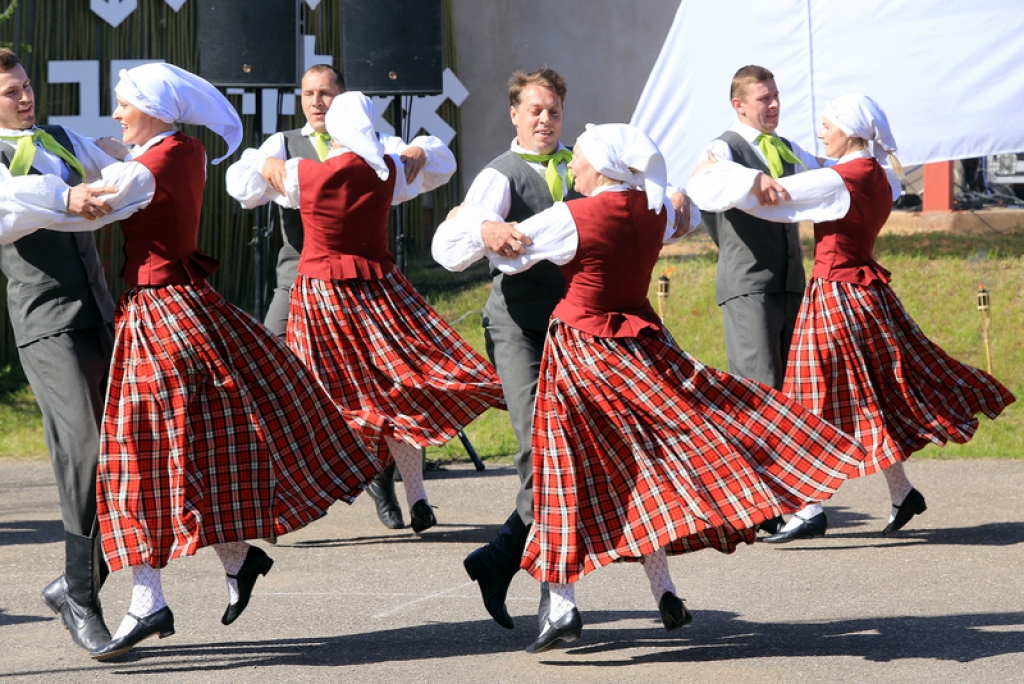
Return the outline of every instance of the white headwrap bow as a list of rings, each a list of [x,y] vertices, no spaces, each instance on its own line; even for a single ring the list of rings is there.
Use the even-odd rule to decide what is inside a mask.
[[[383,159],[384,149],[374,130],[375,110],[373,103],[363,93],[356,91],[349,91],[335,96],[324,119],[327,131],[334,140],[363,159],[374,169],[381,180],[388,180],[389,170]]]
[[[608,177],[643,189],[647,195],[649,208],[659,212],[663,205],[667,173],[664,158],[654,142],[645,134],[635,127],[625,124],[607,124],[599,125],[587,124],[585,132],[576,140],[577,146],[596,171]]]
[[[854,93],[843,96],[826,103],[823,117],[829,120],[848,135],[868,140],[870,152],[881,162],[887,162],[889,154],[896,151],[897,147],[885,114],[876,102],[868,96]]]
[[[119,72],[120,79],[115,88],[116,94],[144,113],[166,123],[185,123],[205,126],[225,140],[229,149],[225,155],[211,162],[217,164],[232,154],[241,143],[243,132],[240,118],[231,103],[211,84],[198,76],[173,65],[161,63],[143,65]]]

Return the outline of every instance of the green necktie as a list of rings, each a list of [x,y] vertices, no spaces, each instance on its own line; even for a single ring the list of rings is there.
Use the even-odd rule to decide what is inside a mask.
[[[761,134],[756,139],[759,148],[766,160],[772,178],[780,178],[783,174],[783,162],[804,165],[778,136]]]
[[[10,173],[14,176],[25,176],[31,170],[36,152],[35,142],[38,141],[44,149],[59,157],[84,180],[86,175],[83,165],[76,157],[57,142],[52,136],[41,129],[33,129],[31,135],[13,137],[3,136],[5,140],[17,141],[17,146],[9,168]]]
[[[562,179],[558,172],[558,165],[563,161],[567,164],[572,158],[572,152],[567,149],[561,149],[550,155],[532,154],[518,154],[526,162],[546,163],[545,180],[554,201],[563,201],[568,192],[568,188],[563,188]],[[567,167],[566,179],[569,189],[573,184],[573,174]]]
[[[331,137],[327,132],[318,132],[314,131],[311,136],[311,141],[320,161],[323,162],[327,158],[329,151],[329,144]]]

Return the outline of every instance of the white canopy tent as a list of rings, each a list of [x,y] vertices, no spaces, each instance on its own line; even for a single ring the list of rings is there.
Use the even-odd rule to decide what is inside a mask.
[[[899,149],[897,156],[905,166],[1024,150],[1024,4],[1019,0],[922,0],[917,2],[808,0],[683,0],[633,115],[632,123],[651,135],[666,156],[671,181],[684,184],[704,147],[729,126],[736,116],[729,103],[729,84],[738,67],[758,63],[774,72],[782,99],[779,133],[818,155],[824,153],[816,138],[827,99],[857,91],[872,96],[887,112]]]

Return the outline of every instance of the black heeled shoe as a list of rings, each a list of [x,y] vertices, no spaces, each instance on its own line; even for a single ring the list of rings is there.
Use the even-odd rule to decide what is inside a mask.
[[[518,570],[530,527],[524,523],[517,512],[513,512],[499,530],[496,536],[487,544],[475,550],[464,559],[463,565],[470,578],[478,583],[485,609],[498,625],[506,629],[514,629],[514,622],[507,610],[505,603],[510,584]],[[543,620],[547,613],[546,608],[541,614],[540,630],[543,626]]]
[[[927,506],[924,497],[916,489],[912,489],[905,498],[903,502],[897,507],[897,512],[893,520],[887,524],[882,533],[885,536],[901,529],[916,515],[927,511]]]
[[[92,658],[98,660],[107,660],[122,655],[130,650],[141,641],[154,635],[158,635],[160,639],[173,635],[175,631],[173,614],[168,606],[165,606],[158,611],[148,616],[140,618],[130,613],[128,615],[135,619],[137,623],[127,635],[112,640],[89,652]]]
[[[785,543],[797,540],[824,537],[828,527],[827,515],[823,512],[814,516],[808,520],[802,520],[799,525],[789,531],[783,530],[775,534],[763,538],[762,541],[768,543]]]
[[[413,530],[417,534],[436,525],[436,518],[432,508],[424,499],[419,499],[412,507],[410,511],[411,520],[410,525]]]
[[[374,502],[379,520],[389,529],[403,529],[405,524],[396,494],[394,485],[395,465],[393,461],[379,473],[369,485],[365,488],[365,492],[369,495]]]
[[[255,546],[250,546],[242,566],[236,575],[227,575],[227,577],[236,580],[239,597],[237,602],[229,604],[221,620],[222,624],[228,625],[234,622],[247,607],[256,581],[259,575],[266,576],[275,562],[263,550]]]
[[[580,640],[583,625],[581,615],[577,608],[573,609],[554,622],[547,619],[543,628],[535,641],[525,651],[529,653],[540,653],[549,650],[562,643],[571,643]]]
[[[691,622],[692,616],[681,599],[671,592],[665,592],[662,596],[659,602],[659,610],[664,626],[667,631],[671,631],[683,627]]]

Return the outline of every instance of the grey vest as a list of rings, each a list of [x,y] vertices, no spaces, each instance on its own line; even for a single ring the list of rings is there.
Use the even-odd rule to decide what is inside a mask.
[[[707,231],[719,249],[719,256],[716,283],[716,297],[719,304],[740,295],[765,292],[804,292],[805,281],[798,227],[796,223],[776,223],[757,218],[737,209],[731,209],[719,214],[707,213],[703,215]],[[727,143],[736,163],[768,173],[768,168],[744,138],[733,131],[726,131],[718,139]],[[784,176],[794,173],[794,165],[784,162]]]
[[[564,295],[565,282],[558,266],[548,261],[542,261],[526,271],[515,275],[504,275],[492,266],[491,271],[493,286],[485,310],[495,306],[505,309],[510,317],[522,328],[545,331],[553,309]],[[506,220],[510,222],[524,220],[552,206],[553,202],[549,189],[540,174],[513,152],[508,151],[487,164],[510,180],[511,204]],[[570,193],[570,198],[580,196],[575,193]]]
[[[108,290],[92,232],[70,233],[39,230],[12,243],[0,246],[0,268],[7,279],[8,310],[17,346],[21,347],[44,337],[72,330],[86,329],[113,322],[114,304]],[[65,131],[57,126],[41,126],[70,152],[75,150]],[[6,141],[0,141],[0,162],[9,167],[15,148]],[[76,172],[69,169],[68,185],[78,185],[82,180]],[[29,173],[39,174],[34,167]]]
[[[304,234],[300,211],[296,209],[287,209],[279,206],[282,229],[285,242],[297,252],[301,252],[303,244],[303,238]],[[309,138],[303,135],[300,128],[283,132],[288,158],[304,158],[319,161],[319,157]]]

